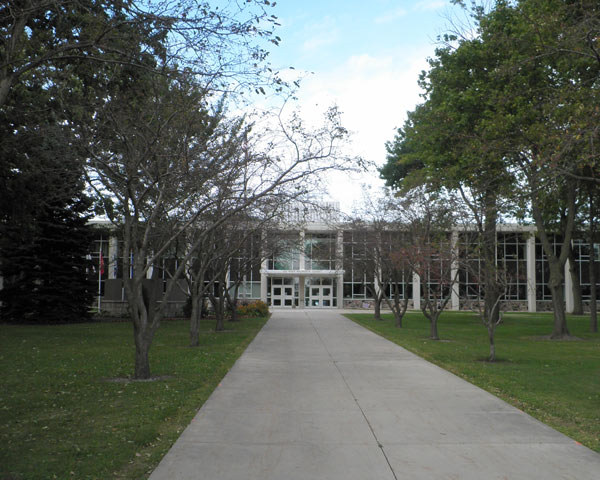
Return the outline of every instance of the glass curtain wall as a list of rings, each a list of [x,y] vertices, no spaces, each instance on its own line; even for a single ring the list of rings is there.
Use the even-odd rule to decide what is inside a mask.
[[[230,281],[230,289],[234,289],[237,284],[238,289],[238,299],[260,299],[261,289],[261,276],[260,272],[261,264],[261,237],[260,233],[250,237],[238,252],[231,260],[230,273],[229,277]]]
[[[314,233],[306,232],[304,239],[304,252],[306,265],[304,266],[308,270],[334,270],[336,267],[336,246],[337,232],[321,233]]]
[[[386,289],[385,293],[388,298],[393,299],[396,291],[400,299],[412,298],[412,276],[409,272],[408,266],[402,258],[400,251],[400,247],[405,241],[404,237],[407,233],[396,231],[386,231],[381,234],[382,270],[382,280]]]
[[[372,299],[372,290],[374,278],[374,274],[368,272],[368,232],[359,230],[349,230],[343,232],[343,266],[344,270],[343,297],[346,299],[361,300]]]
[[[266,246],[271,252],[268,261],[268,270],[298,270],[300,267],[300,235],[298,231],[292,232],[267,232]]]
[[[573,242],[573,250],[576,268],[580,280],[582,299],[585,300],[589,300],[591,295],[590,270],[589,271],[590,254],[593,252],[595,263],[595,273],[597,281],[597,289],[600,289],[600,243],[594,243],[593,249],[589,249],[589,243],[580,239],[575,239]]]

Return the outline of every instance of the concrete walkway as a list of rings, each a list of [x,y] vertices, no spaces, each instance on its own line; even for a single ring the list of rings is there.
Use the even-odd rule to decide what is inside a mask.
[[[595,480],[600,479],[600,456],[484,391],[433,365],[342,317],[338,312],[321,310],[280,311],[276,312],[209,399],[151,476],[150,480],[303,480],[486,479],[550,480],[554,479]]]

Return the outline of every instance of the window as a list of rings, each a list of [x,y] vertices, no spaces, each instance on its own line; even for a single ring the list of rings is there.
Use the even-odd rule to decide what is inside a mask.
[[[305,233],[304,250],[307,270],[334,270],[336,267],[336,247],[337,233],[334,232],[330,233]]]
[[[542,301],[548,301],[553,300],[549,286],[549,266],[547,258],[540,240],[536,237],[535,246],[536,282],[536,299]],[[559,255],[562,239],[556,235],[550,235],[550,239],[552,243],[552,247],[555,255]]]
[[[367,232],[358,230],[356,231],[343,231],[343,251],[344,285],[343,292],[344,298],[351,299],[368,299],[372,298],[372,289],[366,286],[372,285],[374,279],[372,275],[367,275]]]

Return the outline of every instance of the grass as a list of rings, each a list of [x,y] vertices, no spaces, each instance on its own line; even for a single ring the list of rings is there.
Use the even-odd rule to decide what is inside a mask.
[[[118,382],[109,380],[132,375],[134,351],[131,323],[101,323],[55,326],[18,326],[0,325],[0,364],[1,378],[0,403],[0,479],[69,479],[146,478],[267,320],[249,319],[227,325],[228,332],[218,333],[213,332],[213,321],[206,321],[202,326],[200,348],[188,348],[188,324],[184,321],[165,321],[157,333],[150,352],[152,375],[166,377],[162,380],[149,382]]]
[[[406,315],[403,329],[395,328],[391,315],[384,315],[381,321],[374,320],[373,315],[361,314],[346,315],[356,322],[428,360],[487,390],[592,449],[600,453],[600,335],[589,333],[588,317],[568,316],[570,333],[580,339],[572,341],[556,341],[544,339],[552,330],[552,316],[548,314],[506,313],[503,324],[498,327],[496,337],[497,363],[486,362],[489,351],[487,331],[475,314],[464,312],[444,312],[440,318],[439,327],[440,341],[428,340],[428,322],[420,312],[411,312]]]

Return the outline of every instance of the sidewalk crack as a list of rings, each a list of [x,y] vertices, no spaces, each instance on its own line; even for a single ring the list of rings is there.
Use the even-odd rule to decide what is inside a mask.
[[[383,444],[379,440],[370,422],[346,378],[339,367],[337,361],[334,359],[313,322],[311,317],[305,312],[310,322],[312,327],[324,348],[339,374],[359,409],[373,436],[377,445],[380,449],[395,480],[399,480],[385,451]]]

